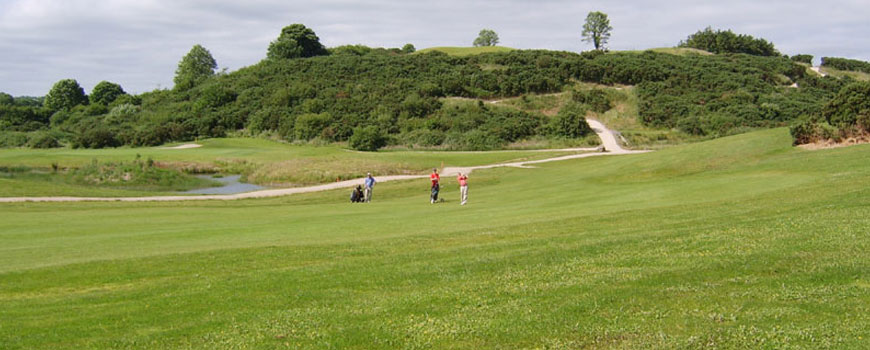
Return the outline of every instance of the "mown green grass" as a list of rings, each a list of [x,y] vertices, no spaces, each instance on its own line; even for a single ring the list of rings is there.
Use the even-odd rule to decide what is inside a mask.
[[[263,139],[245,138],[204,139],[198,142],[203,147],[187,149],[169,149],[163,147],[99,149],[0,149],[0,166],[24,166],[36,168],[49,169],[56,163],[60,169],[79,167],[89,164],[95,159],[101,162],[114,162],[133,161],[138,155],[143,159],[152,158],[158,165],[181,169],[195,169],[243,174],[249,182],[279,186],[292,186],[316,184],[365,176],[368,171],[376,175],[411,174],[421,174],[434,167],[483,165],[525,159],[539,159],[567,153],[561,152],[534,152],[520,151],[498,152],[422,152],[400,151],[362,152],[349,151],[336,145],[319,146],[286,144]],[[144,192],[96,189],[88,186],[60,185],[55,187],[53,183],[0,178],[4,185],[0,187],[0,196],[37,196],[60,195],[97,196],[139,196]]]
[[[225,202],[151,203],[3,204],[0,213],[0,342],[7,348],[333,348],[378,349],[411,348],[779,349],[862,349],[870,335],[870,187],[868,145],[812,152],[792,148],[787,129],[776,129],[675,147],[649,154],[595,158],[543,164],[537,169],[496,169],[472,173],[470,205],[459,207],[454,179],[445,179],[446,203],[429,205],[426,181],[378,184],[373,204],[347,204],[345,190],[272,199]]]
[[[445,53],[452,56],[467,56],[488,53],[510,52],[516,49],[500,46],[483,46],[481,47],[432,47],[419,50],[417,53],[423,53],[437,51]]]

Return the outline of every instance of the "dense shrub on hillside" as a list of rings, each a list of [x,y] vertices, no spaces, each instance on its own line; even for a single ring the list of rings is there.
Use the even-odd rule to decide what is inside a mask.
[[[50,117],[52,113],[48,109],[25,106],[20,106],[12,104],[0,104],[0,130],[7,131],[33,131],[43,129],[48,127]]]
[[[813,61],[813,56],[808,54],[799,54],[790,57],[791,60],[797,62],[812,65]]]
[[[719,136],[741,131],[748,128],[782,126],[803,114],[819,110],[821,102],[831,97],[837,88],[836,84],[829,83],[829,77],[824,79],[808,76],[804,67],[782,57],[761,57],[742,55],[719,55],[712,57],[690,56],[672,56],[662,64],[664,79],[657,81],[645,81],[638,84],[636,89],[639,99],[639,111],[643,124],[660,127],[677,128],[692,134]],[[788,88],[791,82],[799,82],[799,88]]]
[[[548,128],[549,132],[556,136],[570,138],[578,138],[583,137],[592,132],[591,128],[585,120],[585,116],[588,109],[588,106],[577,103],[569,103],[560,110],[555,117],[551,119]]]
[[[55,135],[51,133],[47,132],[38,132],[36,133],[32,133],[27,142],[27,146],[31,148],[55,148],[60,147],[60,143]]]
[[[593,89],[589,90],[576,90],[572,91],[572,100],[581,104],[588,105],[594,112],[603,113],[607,111],[611,108],[610,101],[605,91],[600,89]]]
[[[331,55],[306,58],[268,59],[231,73],[213,75],[186,90],[157,90],[136,96],[121,94],[112,101],[61,109],[52,114],[37,104],[18,110],[20,97],[13,100],[14,105],[0,104],[0,131],[58,130],[58,141],[78,147],[109,147],[119,145],[154,145],[171,141],[183,141],[198,137],[218,137],[243,128],[250,134],[268,133],[289,140],[348,141],[357,131],[375,129],[392,144],[457,149],[486,149],[534,137],[583,137],[582,117],[589,110],[600,113],[611,109],[609,97],[600,90],[572,91],[570,104],[562,114],[552,117],[444,97],[496,98],[564,91],[577,81],[608,85],[615,84],[636,85],[641,122],[655,127],[678,128],[699,135],[723,135],[751,128],[785,125],[798,116],[821,113],[822,101],[829,100],[842,84],[836,79],[807,76],[805,67],[781,56],[767,57],[738,54],[679,56],[649,51],[641,53],[568,52],[527,50],[454,57],[439,52],[412,54],[357,45],[334,48]],[[799,88],[787,88],[797,81]]]
[[[854,126],[858,125],[865,128],[870,125],[860,125],[863,120],[870,115],[870,82],[857,82],[846,86],[840,90],[837,94],[822,110],[822,115],[829,124],[836,126],[842,130]]]
[[[0,147],[22,147],[26,145],[28,140],[27,133],[14,131],[0,131]]]
[[[72,146],[75,148],[99,148],[116,147],[120,145],[119,140],[115,137],[115,133],[111,130],[105,127],[95,127],[97,128],[90,129],[79,134],[72,140]]]
[[[780,54],[775,48],[773,44],[764,39],[759,38],[755,38],[749,35],[740,34],[736,34],[730,30],[716,30],[709,27],[689,36],[685,41],[680,42],[678,46],[699,49],[719,54],[726,53],[741,53],[762,56],[779,56]]]
[[[365,127],[359,127],[354,129],[352,135],[349,139],[349,146],[356,150],[365,151],[374,151],[386,145],[386,141],[384,137],[376,126],[367,126]]]
[[[870,134],[870,82],[857,82],[843,87],[822,109],[821,114],[805,116],[793,123],[790,129],[791,133],[795,140],[795,144],[801,144],[827,140],[839,141],[843,138]]]
[[[840,70],[851,71],[856,71],[861,72],[870,73],[870,62],[867,62],[858,60],[842,58],[826,57],[822,57],[821,66],[828,67]]]

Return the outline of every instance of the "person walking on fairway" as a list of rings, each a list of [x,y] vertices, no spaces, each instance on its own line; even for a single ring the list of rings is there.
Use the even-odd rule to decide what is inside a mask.
[[[464,174],[460,172],[457,177],[460,187],[460,194],[461,200],[460,204],[464,206],[467,202],[468,191],[467,178],[468,180],[467,174]]]
[[[367,176],[365,180],[365,193],[364,198],[365,198],[364,202],[370,202],[372,198],[373,192],[373,187],[376,183],[376,180],[372,177],[371,173],[367,173]]]
[[[438,196],[440,189],[440,176],[437,172],[437,169],[433,168],[433,172],[430,176],[431,184],[431,188],[430,203],[434,204],[438,200]]]

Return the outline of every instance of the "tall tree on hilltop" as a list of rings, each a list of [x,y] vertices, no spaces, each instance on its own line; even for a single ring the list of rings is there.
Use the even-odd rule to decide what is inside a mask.
[[[64,79],[55,83],[45,98],[45,106],[53,111],[64,109],[70,109],[78,105],[88,104],[88,99],[83,89],[75,79]]]
[[[613,28],[611,26],[607,15],[601,12],[596,11],[588,13],[583,29],[582,35],[584,41],[593,43],[595,50],[601,50],[605,49],[610,37],[610,33]]]
[[[198,44],[193,46],[191,50],[185,55],[179,63],[174,80],[175,86],[175,90],[180,91],[185,91],[199,84],[215,74],[214,71],[217,67],[216,61],[208,50]]]
[[[313,30],[301,24],[293,24],[283,28],[278,38],[274,41],[270,43],[267,54],[268,59],[284,59],[306,57],[310,57],[329,54],[327,50],[320,42],[318,37]]]
[[[0,105],[14,105],[15,102],[13,97],[9,94],[2,92],[0,92]]]
[[[107,81],[102,81],[93,88],[90,98],[90,102],[105,105],[107,105],[111,103],[120,96],[126,94],[122,88],[119,84],[112,83]]]
[[[486,46],[496,46],[499,42],[499,38],[496,32],[490,29],[483,29],[479,32],[479,36],[473,41],[473,46],[477,47]]]

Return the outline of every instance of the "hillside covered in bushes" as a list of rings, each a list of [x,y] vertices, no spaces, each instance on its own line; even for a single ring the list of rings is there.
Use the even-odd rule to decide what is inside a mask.
[[[676,55],[651,51],[606,53],[595,51],[582,53],[536,50],[521,50],[457,57],[438,52],[414,53],[411,44],[402,49],[379,49],[356,45],[325,50],[307,28],[289,26],[270,47],[268,57],[257,64],[230,73],[197,73],[184,62],[193,55],[209,55],[206,49],[197,46],[178,66],[175,89],[154,91],[134,96],[126,94],[119,85],[107,82],[87,96],[74,81],[59,81],[41,104],[0,95],[0,146],[54,147],[63,144],[79,147],[147,146],[202,137],[222,137],[229,133],[253,135],[266,134],[290,141],[348,142],[357,149],[372,150],[388,145],[453,149],[493,149],[526,139],[577,139],[591,133],[583,118],[587,112],[603,112],[611,107],[608,101],[590,99],[589,93],[575,87],[579,82],[635,86],[641,123],[656,128],[675,128],[691,134],[717,137],[751,129],[780,126],[821,114],[824,106],[850,81],[808,74],[806,67],[786,57],[728,53],[713,55]],[[549,115],[474,101],[446,103],[445,96],[485,100],[565,91],[571,96],[558,113]],[[302,33],[298,42],[282,36]],[[55,91],[63,83],[65,93]],[[205,60],[212,70],[217,65]]]

